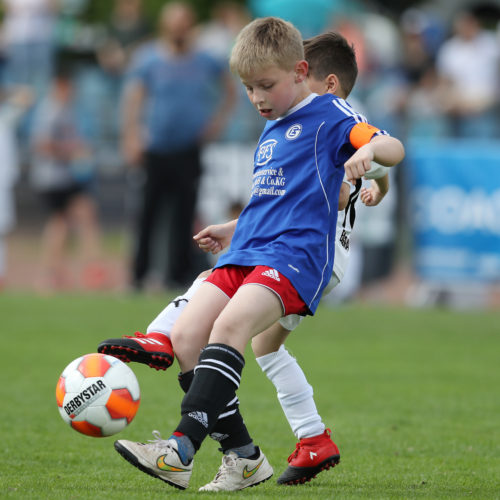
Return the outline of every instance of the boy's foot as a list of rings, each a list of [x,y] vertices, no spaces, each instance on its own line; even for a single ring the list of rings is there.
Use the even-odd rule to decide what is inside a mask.
[[[326,470],[338,464],[340,460],[340,456],[338,448],[334,442],[330,439],[331,429],[326,429],[324,433],[310,438],[302,438],[294,451],[288,458],[289,466],[281,475],[277,480],[278,484],[294,485],[304,483],[316,477],[319,472]]]
[[[124,336],[120,338],[109,339],[102,342],[98,345],[97,352],[107,354],[116,357],[125,362],[137,362],[145,364],[157,370],[166,370],[173,362],[174,358],[174,354],[171,342],[167,336],[160,333],[150,333],[145,335],[137,331],[133,336]]]
[[[213,481],[200,488],[199,491],[235,491],[254,486],[267,480],[272,476],[273,470],[267,459],[260,449],[257,446],[258,457],[254,459],[238,457],[233,451],[223,456],[221,465]]]
[[[177,448],[177,441],[173,439],[163,440],[157,430],[152,433],[157,438],[146,443],[141,443],[124,440],[117,440],[114,444],[115,449],[129,462],[142,471],[154,477],[158,478],[179,489],[187,489],[193,468],[193,459],[187,466],[181,461]]]

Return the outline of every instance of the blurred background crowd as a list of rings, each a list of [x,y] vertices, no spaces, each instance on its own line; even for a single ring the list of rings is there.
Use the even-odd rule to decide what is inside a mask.
[[[500,1],[235,0],[231,1],[89,0],[0,0],[0,287],[4,290],[34,290],[44,294],[71,290],[176,291],[188,285],[198,272],[213,265],[213,258],[198,251],[190,237],[202,227],[238,216],[250,193],[254,149],[264,123],[248,102],[243,86],[228,71],[228,56],[238,31],[254,17],[277,15],[294,23],[306,38],[331,29],[340,32],[354,45],[360,72],[349,101],[375,124],[405,142],[408,154],[404,164],[393,169],[389,194],[377,208],[359,207],[352,243],[352,257],[345,281],[328,300],[372,299],[419,305],[429,304],[498,306],[500,271],[500,198]]]

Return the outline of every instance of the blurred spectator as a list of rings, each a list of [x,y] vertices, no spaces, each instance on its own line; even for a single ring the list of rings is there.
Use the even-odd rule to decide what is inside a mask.
[[[221,65],[228,68],[229,55],[236,37],[243,27],[251,21],[250,14],[244,6],[234,1],[224,1],[216,3],[211,16],[210,21],[201,26],[197,38],[196,44],[199,49],[208,53],[219,60]],[[246,94],[245,89],[239,78],[233,75],[236,89],[236,100],[235,105],[227,119],[226,125],[218,137],[218,142],[254,144],[260,135],[265,121],[257,115]]]
[[[35,112],[32,139],[32,149],[31,178],[33,186],[40,195],[49,211],[49,217],[43,230],[42,241],[40,274],[37,284],[40,291],[47,292],[56,289],[62,289],[73,285],[65,260],[67,254],[70,232],[74,224],[77,234],[83,269],[81,280],[84,287],[97,288],[105,284],[105,272],[100,263],[101,254],[99,230],[95,205],[90,193],[95,171],[93,153],[81,128],[80,117],[76,111],[74,95],[74,86],[71,69],[68,65],[61,63],[58,68],[49,93]]]
[[[447,124],[443,114],[442,104],[443,100],[442,94],[443,90],[438,84],[438,78],[435,65],[435,43],[437,28],[425,12],[412,8],[404,12],[401,19],[401,47],[400,62],[398,68],[402,80],[401,84],[400,103],[404,129],[403,135],[409,138],[437,138],[446,136],[448,132]]]
[[[266,121],[256,113],[246,94],[246,90],[237,76],[232,75],[236,90],[236,100],[235,105],[227,120],[227,124],[217,140],[205,146],[202,152],[203,168],[199,204],[199,212],[205,225],[226,221],[231,201],[247,205],[252,173],[252,162],[256,144]],[[215,4],[210,20],[200,27],[197,43],[198,49],[207,51],[219,60],[224,67],[228,67],[229,55],[236,36],[251,19],[250,14],[240,2],[224,0]]]
[[[97,60],[99,64],[100,72],[95,67],[92,72],[87,71],[86,80],[87,86],[93,83],[85,94],[85,100],[89,106],[96,106],[96,112],[99,116],[99,136],[98,149],[101,170],[108,172],[121,171],[123,163],[119,153],[120,132],[122,120],[122,116],[119,111],[126,71],[135,50],[152,36],[152,27],[144,12],[142,0],[114,0],[113,9],[109,19],[106,23],[103,40],[96,49]]]
[[[3,96],[0,105],[0,227],[0,290],[5,286],[7,251],[6,236],[15,224],[16,220],[14,193],[14,187],[19,175],[19,162],[16,137],[16,129],[21,117],[31,104],[33,97],[32,92],[26,87],[18,87],[11,90]]]
[[[444,90],[443,95],[447,97],[443,105],[453,130],[453,135],[460,137],[495,137],[498,133],[498,118],[495,114],[495,107],[498,103],[500,84],[499,74],[500,52],[500,45],[494,34],[483,29],[476,15],[471,11],[463,11],[457,15],[454,24],[455,35],[444,43],[439,50],[437,56],[437,70]]]
[[[161,221],[161,234],[167,234],[169,238],[166,256],[165,285],[173,287],[182,286],[191,281],[197,271],[194,267],[192,233],[199,178],[201,173],[200,148],[202,144],[217,137],[223,128],[234,102],[234,87],[231,77],[219,61],[193,47],[195,15],[188,3],[172,2],[165,5],[160,15],[160,34],[158,40],[139,49],[134,58],[124,96],[123,151],[127,163],[132,166],[144,165],[145,176],[138,222],[136,248],[133,267],[133,286],[137,289],[142,288],[151,266],[151,247],[153,232],[160,215],[162,202],[167,201],[168,211],[166,219]],[[224,85],[222,98],[217,99],[220,93],[217,85]]]
[[[106,26],[106,41],[100,49],[98,55],[100,64],[107,72],[121,75],[125,70],[128,64],[133,51],[137,49],[141,43],[145,42],[152,35],[152,28],[143,11],[143,4],[142,0],[115,0],[110,18]]]
[[[39,95],[45,91],[52,73],[54,49],[54,33],[58,0],[3,0],[4,18],[2,29],[2,36],[6,60],[5,79],[5,84],[21,84],[33,86]]]

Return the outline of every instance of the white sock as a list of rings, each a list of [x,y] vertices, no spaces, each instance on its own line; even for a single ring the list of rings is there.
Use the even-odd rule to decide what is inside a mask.
[[[317,410],[313,397],[313,390],[296,360],[282,345],[278,351],[256,358],[257,362],[276,388],[279,401],[292,430],[298,439],[315,436],[324,433],[325,427]]]
[[[189,289],[182,295],[177,297],[166,306],[162,311],[151,323],[148,327],[146,333],[160,333],[165,335],[170,339],[170,333],[174,324],[187,304],[201,284],[206,278],[198,278],[193,283]]]

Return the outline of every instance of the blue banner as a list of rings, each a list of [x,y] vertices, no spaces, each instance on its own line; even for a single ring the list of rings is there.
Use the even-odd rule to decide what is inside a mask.
[[[470,282],[489,283],[500,280],[500,141],[457,140],[435,142],[419,141],[412,142],[407,149],[407,156],[409,171],[410,214],[414,239],[414,259],[415,271],[421,279],[443,283]]]

